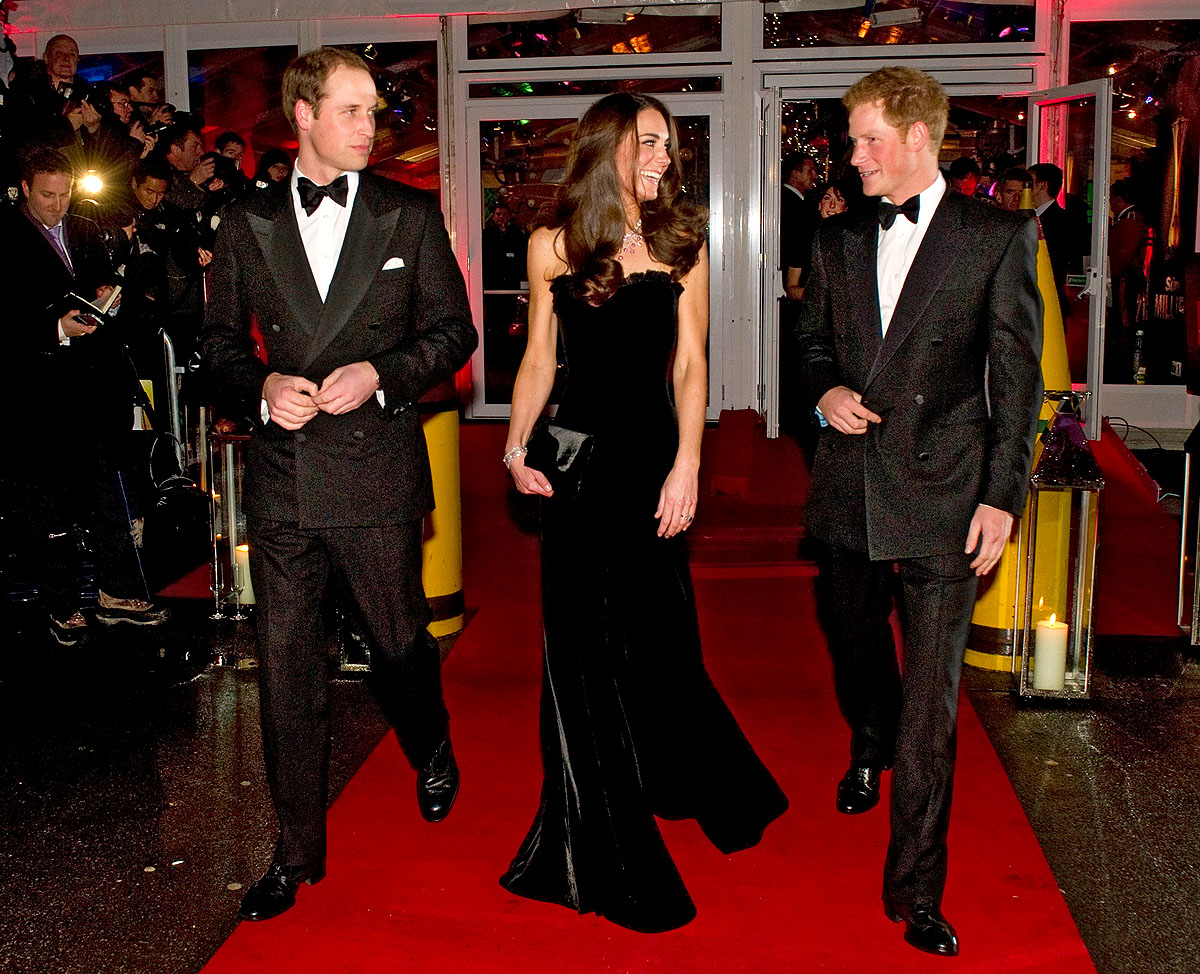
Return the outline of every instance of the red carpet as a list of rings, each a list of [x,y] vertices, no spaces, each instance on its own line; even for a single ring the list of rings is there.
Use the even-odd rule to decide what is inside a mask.
[[[501,426],[469,426],[463,429],[467,604],[477,610],[446,663],[445,683],[464,784],[454,813],[441,825],[424,824],[415,807],[413,778],[391,736],[382,741],[329,813],[329,876],[321,885],[302,889],[295,909],[273,922],[241,925],[204,970],[208,972],[374,972],[416,970],[459,972],[812,971],[1094,972],[1090,961],[1018,802],[974,713],[964,700],[947,906],[964,946],[961,957],[952,962],[916,953],[882,914],[878,892],[887,831],[884,809],[851,819],[833,811],[833,787],[845,764],[845,732],[832,695],[828,658],[815,624],[811,577],[701,577],[697,590],[709,669],[744,728],[791,798],[792,808],[753,850],[725,858],[707,843],[693,823],[664,823],[663,832],[698,907],[699,918],[681,930],[659,935],[635,934],[588,915],[512,897],[496,884],[532,818],[541,781],[536,722],[541,650],[535,538],[519,534],[508,516],[496,462],[504,436]],[[231,914],[240,894],[229,893]]]

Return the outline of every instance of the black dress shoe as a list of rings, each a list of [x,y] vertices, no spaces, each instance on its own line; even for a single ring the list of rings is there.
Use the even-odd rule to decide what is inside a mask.
[[[271,919],[285,912],[294,905],[297,890],[301,883],[312,885],[324,878],[325,872],[324,862],[314,866],[283,866],[273,863],[263,877],[253,884],[242,901],[239,913],[241,919],[254,921]]]
[[[836,801],[837,810],[845,814],[859,814],[868,811],[878,803],[881,769],[873,766],[852,764],[837,786]]]
[[[956,956],[959,952],[959,945],[955,930],[942,914],[938,908],[928,904],[918,904],[906,913],[898,909],[885,899],[884,904],[885,914],[894,922],[904,921],[906,925],[904,940],[916,948],[928,953],[943,956]]]
[[[459,787],[460,779],[459,770],[454,757],[450,740],[448,735],[438,747],[428,767],[417,774],[417,798],[421,814],[428,822],[439,822],[447,817],[455,800]]]

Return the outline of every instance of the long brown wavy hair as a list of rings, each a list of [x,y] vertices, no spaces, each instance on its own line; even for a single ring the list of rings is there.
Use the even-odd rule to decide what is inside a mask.
[[[705,238],[708,210],[681,197],[682,168],[678,154],[676,126],[667,108],[658,99],[639,93],[614,93],[601,98],[586,111],[578,124],[568,158],[567,175],[551,227],[560,228],[565,260],[572,272],[581,278],[583,296],[592,304],[600,304],[622,283],[624,270],[616,259],[628,225],[616,163],[617,152],[623,143],[637,143],[637,116],[645,108],[659,111],[668,124],[670,165],[659,182],[657,199],[640,201],[642,232],[649,254],[657,262],[671,266],[673,280],[681,279],[694,265]],[[631,160],[630,185],[637,185],[637,148]]]

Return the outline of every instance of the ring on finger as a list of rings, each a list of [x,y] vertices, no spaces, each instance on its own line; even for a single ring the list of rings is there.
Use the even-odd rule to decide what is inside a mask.
[[[683,514],[680,519],[685,523],[690,523],[693,519],[693,515],[689,514]]]

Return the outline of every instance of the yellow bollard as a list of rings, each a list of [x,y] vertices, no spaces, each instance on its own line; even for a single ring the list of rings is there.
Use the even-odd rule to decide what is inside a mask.
[[[1014,531],[997,566],[981,585],[974,612],[964,660],[968,665],[991,670],[1012,672],[1015,648],[1015,618],[1022,618],[1023,606],[1017,604],[1023,576],[1024,553],[1020,543],[1020,522],[1014,522]],[[1039,226],[1037,281],[1044,305],[1041,365],[1044,388],[1048,390],[1069,390],[1071,386],[1063,320],[1047,248]],[[1038,578],[1049,578],[1049,565],[1066,563],[1070,524],[1069,494],[1046,492],[1040,500],[1036,554]],[[1043,403],[1038,433],[1044,430],[1054,412],[1053,403]],[[1067,580],[1064,576],[1055,585],[1063,590],[1055,594],[1059,604],[1065,595]],[[1035,448],[1034,461],[1041,454],[1040,440]],[[1022,516],[1028,513],[1028,499]]]
[[[462,524],[458,403],[455,397],[453,384],[449,382],[446,397],[421,401],[422,423],[431,466],[435,509],[426,522],[423,544],[422,577],[426,598],[434,615],[427,631],[436,638],[457,633],[464,628],[465,605],[463,594],[462,553]]]

